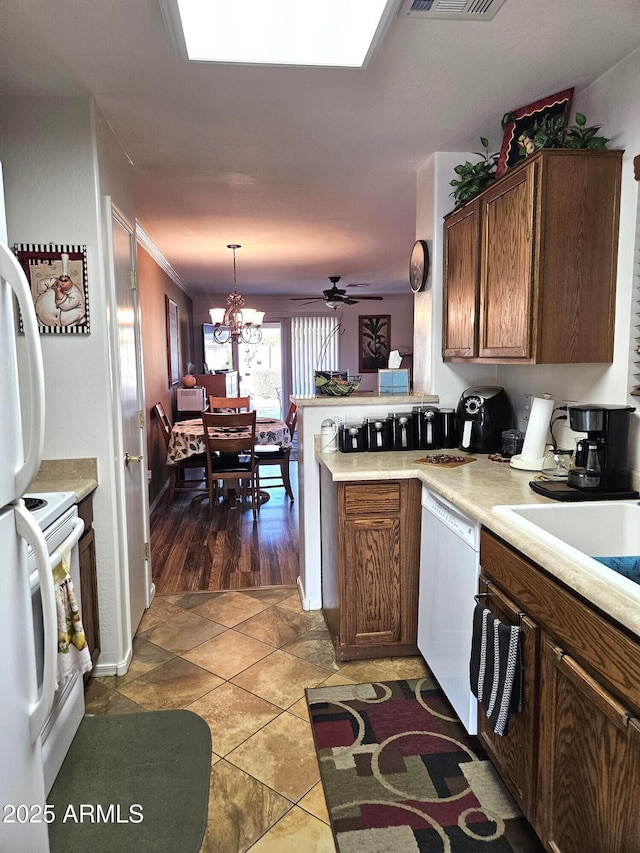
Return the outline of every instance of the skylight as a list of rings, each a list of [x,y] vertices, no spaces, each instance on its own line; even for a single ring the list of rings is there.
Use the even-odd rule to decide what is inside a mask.
[[[192,61],[232,63],[344,67],[364,67],[388,20],[396,0],[319,0],[309,3],[304,0],[160,0],[173,39],[182,55]]]

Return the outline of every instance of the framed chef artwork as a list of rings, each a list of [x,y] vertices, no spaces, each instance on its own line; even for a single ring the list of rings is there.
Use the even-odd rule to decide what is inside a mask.
[[[89,300],[87,278],[86,245],[15,244],[13,250],[26,275],[30,288],[40,333],[45,334],[90,334]],[[22,331],[22,319],[20,319],[20,331]]]

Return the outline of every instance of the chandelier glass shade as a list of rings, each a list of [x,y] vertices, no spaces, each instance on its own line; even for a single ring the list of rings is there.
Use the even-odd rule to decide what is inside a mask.
[[[233,251],[233,292],[226,298],[227,308],[213,308],[209,311],[214,328],[213,335],[215,342],[222,344],[230,342],[258,344],[262,339],[261,327],[265,312],[245,307],[245,299],[237,292],[236,271],[236,250],[242,247],[238,244],[230,244],[226,247]]]

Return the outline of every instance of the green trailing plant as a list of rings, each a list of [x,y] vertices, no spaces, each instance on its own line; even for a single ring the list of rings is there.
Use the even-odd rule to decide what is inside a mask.
[[[576,112],[575,121],[575,125],[568,127],[564,142],[564,147],[576,149],[597,150],[604,150],[610,138],[597,135],[602,126],[586,126],[586,117],[581,113]]]
[[[455,188],[451,194],[454,198],[457,207],[468,201],[495,180],[497,163],[499,157],[499,153],[489,154],[488,147],[488,139],[481,137],[481,142],[484,148],[484,153],[474,152],[483,159],[474,163],[467,161],[454,167],[454,171],[459,178],[450,181],[450,185]]]
[[[542,148],[559,148],[563,147],[566,128],[566,115],[548,115],[538,122],[534,123],[532,142],[535,150]]]
[[[575,124],[567,128],[567,120],[565,115],[548,115],[535,122],[532,128],[522,133],[517,140],[520,155],[524,157],[542,148],[553,148],[560,149],[564,148],[588,150],[604,150],[609,139],[598,134],[602,126],[586,126],[586,118],[584,114],[576,112]]]

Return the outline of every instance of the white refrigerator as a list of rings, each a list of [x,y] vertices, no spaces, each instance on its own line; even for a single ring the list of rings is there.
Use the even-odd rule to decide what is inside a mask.
[[[43,366],[37,322],[27,279],[7,243],[4,203],[0,171],[0,616],[3,640],[0,663],[0,850],[15,853],[45,853],[49,851],[45,786],[43,771],[41,731],[52,705],[55,691],[57,645],[54,589],[46,544],[40,529],[24,506],[21,497],[39,470],[44,442],[44,395]],[[44,676],[40,687],[37,676],[31,592],[27,559],[28,544],[33,550],[36,558],[46,630],[44,640]],[[18,301],[23,324],[28,370],[21,371],[20,380],[30,400],[29,413],[24,423],[21,415],[16,352],[16,319],[14,315],[14,294]]]

